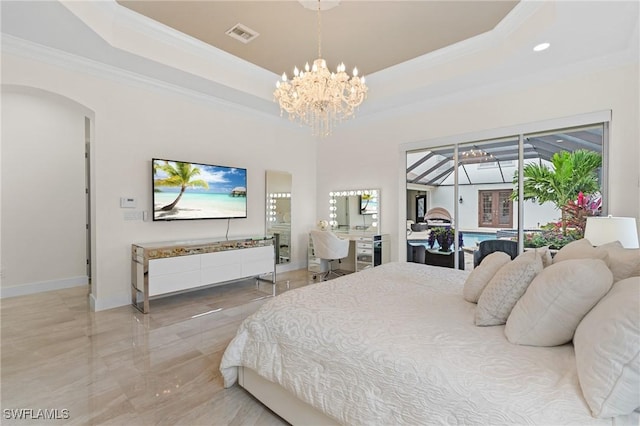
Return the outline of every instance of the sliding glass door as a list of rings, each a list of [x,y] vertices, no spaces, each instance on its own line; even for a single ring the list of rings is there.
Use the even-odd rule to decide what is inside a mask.
[[[606,146],[608,123],[603,122],[582,126],[562,128],[532,133],[523,133],[491,139],[467,141],[407,152],[407,260],[423,249],[417,247],[424,244],[428,258],[430,250],[439,250],[438,237],[444,226],[459,236],[451,239],[451,252],[463,258],[461,263],[449,262],[465,269],[473,269],[473,255],[482,241],[489,239],[510,239],[518,242],[521,249],[546,245],[556,250],[569,242],[582,237],[587,216],[606,214]],[[424,261],[420,253],[416,261]]]

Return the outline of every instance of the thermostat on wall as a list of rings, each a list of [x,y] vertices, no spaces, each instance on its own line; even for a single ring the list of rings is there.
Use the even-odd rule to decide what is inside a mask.
[[[121,208],[135,208],[137,203],[135,198],[127,197],[121,197],[120,200],[120,204]]]

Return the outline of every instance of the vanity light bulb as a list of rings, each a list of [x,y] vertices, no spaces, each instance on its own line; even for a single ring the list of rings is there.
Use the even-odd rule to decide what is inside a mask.
[[[377,222],[372,222],[372,227],[377,227]]]

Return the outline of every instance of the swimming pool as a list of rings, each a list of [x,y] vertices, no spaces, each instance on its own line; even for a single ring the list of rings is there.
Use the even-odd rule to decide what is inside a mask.
[[[463,247],[475,247],[482,241],[492,239],[496,239],[496,232],[471,232],[461,231],[463,234]]]

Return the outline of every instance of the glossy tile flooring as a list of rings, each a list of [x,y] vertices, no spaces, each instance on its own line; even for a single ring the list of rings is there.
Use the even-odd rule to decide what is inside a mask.
[[[151,301],[150,313],[146,315],[129,306],[94,313],[89,310],[87,287],[80,287],[0,300],[1,326],[0,363],[1,393],[1,424],[130,425],[281,425],[285,422],[236,385],[225,390],[218,368],[224,350],[242,321],[270,298],[272,289],[271,283],[260,283],[258,287],[252,279],[221,286],[186,293]],[[277,292],[286,291],[286,280],[294,288],[312,283],[312,277],[304,270],[278,274]],[[48,416],[54,420],[43,420],[43,416]]]

